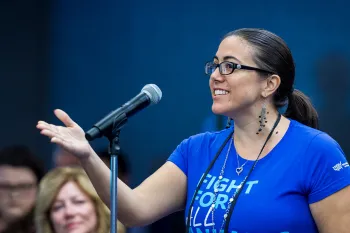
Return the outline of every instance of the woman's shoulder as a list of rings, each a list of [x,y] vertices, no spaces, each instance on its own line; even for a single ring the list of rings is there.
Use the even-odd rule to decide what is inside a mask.
[[[185,142],[196,145],[205,143],[206,144],[210,144],[214,143],[218,141],[221,141],[228,137],[228,136],[232,134],[233,129],[232,127],[217,131],[209,131],[203,132],[196,134],[190,136],[183,141],[187,141]]]
[[[184,154],[192,154],[201,152],[205,150],[210,150],[214,149],[218,147],[225,142],[225,138],[226,139],[231,135],[233,131],[232,127],[218,131],[209,131],[196,134],[190,136],[186,138],[177,146],[176,151],[180,151]]]
[[[329,150],[339,150],[340,148],[338,142],[327,133],[321,130],[310,127],[298,122],[294,120],[290,120],[293,128],[293,133],[291,137],[296,144],[299,143],[306,144],[309,152],[311,151],[309,150],[316,151],[321,151],[326,152]]]
[[[205,155],[213,154],[209,152],[215,151],[225,142],[225,138],[227,139],[231,134],[233,130],[232,128],[228,128],[220,131],[212,132],[206,132],[200,133],[190,136],[182,141],[176,148],[167,160],[172,162],[176,165],[187,175],[188,169],[188,163],[189,159],[197,161],[198,157],[205,158]]]
[[[301,186],[303,190],[308,196],[308,200],[309,204],[319,201],[329,196],[350,184],[350,167],[343,151],[338,143],[328,134],[320,130],[309,127],[295,121],[293,121],[294,128],[293,139],[294,144],[292,152],[296,155],[297,159],[293,165],[296,171],[298,169],[300,175],[299,178],[302,184]],[[302,147],[302,151],[297,149]]]

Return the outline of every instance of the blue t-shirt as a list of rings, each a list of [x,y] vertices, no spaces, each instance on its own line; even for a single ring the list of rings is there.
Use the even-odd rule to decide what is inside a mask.
[[[270,153],[258,161],[256,166],[246,183],[238,199],[231,217],[229,227],[229,233],[313,233],[318,231],[308,205],[317,202],[336,192],[350,184],[350,169],[343,152],[337,142],[325,133],[306,126],[292,119],[290,125],[282,140],[274,147]],[[217,181],[229,147],[228,142],[206,177],[195,199],[191,216],[190,227],[190,232],[197,233],[218,233],[223,221],[223,217],[229,200],[249,171],[254,161],[249,161],[245,164],[243,172],[238,176],[236,172],[237,164],[236,152],[233,143],[227,162],[224,177],[220,184],[216,204],[214,219],[216,230],[213,230],[212,216],[210,209],[214,196],[214,186]],[[229,128],[218,132],[198,134],[183,141],[168,159],[178,166],[186,175],[188,179],[187,200],[185,218],[197,185],[219,148],[233,130]],[[246,160],[239,158],[241,165]]]

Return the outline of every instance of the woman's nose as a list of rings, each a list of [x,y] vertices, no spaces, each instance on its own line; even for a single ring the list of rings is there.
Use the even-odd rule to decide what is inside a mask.
[[[65,214],[66,218],[74,216],[76,213],[76,209],[72,206],[67,206],[65,209]]]
[[[217,67],[214,71],[210,76],[210,77],[212,80],[213,81],[219,82],[223,82],[225,78],[221,74],[219,70],[219,67]]]

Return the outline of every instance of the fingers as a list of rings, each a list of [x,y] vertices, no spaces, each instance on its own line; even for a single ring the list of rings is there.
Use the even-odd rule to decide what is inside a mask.
[[[37,128],[41,130],[40,133],[43,135],[50,137],[50,138],[55,137],[62,137],[63,135],[63,134],[60,129],[61,128],[63,127],[59,126],[56,126],[52,124],[49,124],[45,122],[39,121],[37,125]]]
[[[62,121],[63,122],[65,126],[70,127],[72,127],[76,125],[76,123],[70,118],[68,114],[63,111],[59,109],[56,109],[54,112],[54,113],[58,119]]]
[[[51,142],[63,147],[63,148],[67,148],[69,147],[71,143],[70,142],[66,140],[67,132],[69,135],[68,128],[69,127],[77,126],[77,125],[64,111],[60,110],[55,110],[54,112],[58,119],[62,121],[65,125],[67,128],[61,126],[57,126],[52,124],[50,124],[44,121],[38,121],[36,128],[39,129],[41,134],[45,136],[49,137]]]
[[[52,137],[51,140],[51,142],[59,145],[63,147],[64,148],[66,148],[67,144],[66,146],[66,142],[62,139],[57,137]]]
[[[36,128],[41,130],[48,129],[49,128],[49,124],[43,121],[39,121],[36,126]]]
[[[47,136],[51,138],[56,137],[60,137],[60,135],[59,135],[55,132],[51,130],[47,129],[42,129],[40,133],[45,136]]]
[[[49,129],[42,129],[40,133],[45,136],[49,137],[52,143],[55,143],[64,147],[67,147],[67,143],[68,143],[65,139],[63,135],[60,134],[58,130],[57,131]]]
[[[47,122],[39,121],[36,127],[42,131],[43,130],[47,130],[52,131],[58,133],[58,127],[60,126],[54,126],[56,125],[45,123]]]
[[[50,143],[54,143],[60,146],[64,149],[68,151],[69,151],[69,147],[70,143],[66,141],[62,138],[58,137],[52,137],[50,141],[52,142]]]

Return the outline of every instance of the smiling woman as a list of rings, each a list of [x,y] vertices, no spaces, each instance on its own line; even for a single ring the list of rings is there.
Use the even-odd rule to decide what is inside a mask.
[[[205,64],[205,70],[209,77],[209,84],[213,100],[212,109],[213,113],[233,119],[234,126],[217,132],[206,132],[191,136],[183,140],[173,152],[166,163],[137,187],[132,189],[118,179],[118,217],[125,225],[136,226],[149,224],[176,211],[185,209],[187,232],[225,232],[249,233],[269,232],[348,233],[350,228],[350,167],[339,144],[326,133],[318,130],[318,118],[317,113],[308,97],[300,91],[294,89],[295,67],[292,54],[286,43],[278,36],[266,30],[251,28],[242,28],[234,31],[225,36],[218,48],[212,61]],[[40,120],[37,127],[42,133],[80,159],[81,163],[102,199],[108,204],[110,199],[110,172],[108,168],[93,150],[86,139],[82,128],[62,110],[56,110],[55,114],[66,126],[56,126]],[[287,109],[282,116],[278,110],[286,105]]]
[[[38,233],[66,233],[70,232],[83,233],[105,233],[109,232],[109,218],[110,214],[108,209],[99,198],[87,176],[81,168],[76,168],[62,167],[54,170],[47,174],[40,183],[35,215],[36,225]]]

